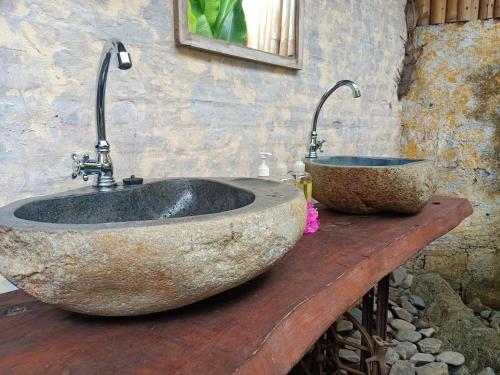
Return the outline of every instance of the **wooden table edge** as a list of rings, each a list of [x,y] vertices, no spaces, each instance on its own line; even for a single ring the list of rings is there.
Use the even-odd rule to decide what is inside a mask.
[[[381,260],[386,263],[388,268],[382,267],[374,267],[375,259],[371,257],[365,259],[360,267],[374,270],[371,279],[361,283],[356,278],[358,272],[348,271],[326,286],[316,294],[305,300],[287,315],[281,319],[263,340],[261,344],[243,364],[234,370],[232,374],[243,375],[286,374],[297,363],[320,336],[341,314],[348,310],[359,298],[345,298],[332,303],[337,288],[351,288],[350,296],[362,296],[387,274],[383,269],[394,269],[401,265],[398,257],[385,255],[384,259],[377,258],[375,263],[380,264]],[[405,261],[427,245],[459,225],[464,219],[472,214],[473,210],[469,201],[465,199],[460,199],[460,203],[452,209],[450,214],[424,226],[418,225],[414,231],[387,244],[383,251],[393,254],[403,249]],[[429,236],[425,237],[425,232],[429,227],[438,228]],[[306,325],[307,329],[303,330],[297,329]],[[406,243],[410,246],[401,246]]]

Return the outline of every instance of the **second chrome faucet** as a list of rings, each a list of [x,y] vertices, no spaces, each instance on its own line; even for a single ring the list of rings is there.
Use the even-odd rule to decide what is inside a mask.
[[[73,169],[72,178],[74,179],[81,175],[83,180],[87,181],[90,175],[96,175],[97,177],[95,186],[100,190],[106,190],[114,188],[117,185],[113,176],[113,166],[110,154],[110,147],[106,137],[105,114],[105,100],[106,84],[109,67],[113,54],[116,54],[119,69],[126,70],[132,67],[131,57],[122,42],[116,39],[111,39],[105,43],[102,51],[97,75],[96,112],[97,141],[95,146],[96,150],[96,158],[91,160],[89,154],[85,154],[81,157],[74,153],[72,154],[73,164]]]
[[[361,91],[357,85],[353,81],[347,80],[343,80],[338,82],[333,86],[326,91],[321,98],[316,108],[314,115],[308,142],[308,148],[306,158],[313,159],[317,158],[317,152],[320,151],[322,152],[322,146],[325,140],[318,140],[317,128],[317,124],[320,112],[325,102],[331,94],[339,88],[343,86],[347,86],[351,88],[354,99],[361,96]]]

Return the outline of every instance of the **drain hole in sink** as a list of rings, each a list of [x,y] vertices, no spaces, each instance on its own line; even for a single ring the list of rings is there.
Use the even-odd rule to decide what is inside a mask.
[[[439,203],[441,202],[432,202],[432,204],[437,205],[441,204]]]

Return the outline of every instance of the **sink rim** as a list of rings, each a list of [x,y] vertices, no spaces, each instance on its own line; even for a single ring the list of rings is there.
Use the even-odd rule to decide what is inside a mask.
[[[349,168],[360,169],[364,168],[373,169],[399,168],[411,166],[416,164],[429,163],[433,163],[433,161],[429,159],[416,159],[396,157],[372,156],[363,156],[355,155],[357,156],[345,155],[332,155],[328,156],[322,156],[315,159],[304,159],[305,163],[313,164],[317,166],[332,168]],[[368,159],[375,160],[379,159],[384,160],[394,160],[409,161],[403,164],[383,165],[352,165],[330,164],[322,163],[317,161],[327,160],[325,159],[340,158],[363,159]]]
[[[117,189],[139,189],[145,185],[163,181],[186,180],[210,181],[225,184],[252,194],[255,198],[251,203],[235,209],[214,213],[172,218],[163,218],[151,220],[140,220],[120,222],[113,222],[84,224],[64,223],[55,223],[27,220],[15,216],[15,212],[21,207],[34,201],[47,200],[79,195],[102,194],[113,194],[113,191],[98,191],[93,187],[87,187],[51,194],[27,198],[12,202],[0,208],[0,227],[28,230],[47,230],[53,232],[72,230],[85,231],[108,230],[177,224],[183,222],[187,223],[195,221],[216,220],[223,217],[236,216],[246,212],[262,211],[268,208],[270,204],[277,205],[284,203],[294,198],[300,191],[291,185],[280,183],[272,180],[242,177],[210,177],[206,178],[200,177],[178,177],[174,178],[164,178],[148,179],[141,185],[135,185],[124,187],[120,185]]]

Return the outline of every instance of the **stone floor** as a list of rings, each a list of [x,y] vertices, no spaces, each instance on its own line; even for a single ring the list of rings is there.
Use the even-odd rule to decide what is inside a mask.
[[[387,349],[386,362],[390,366],[389,375],[459,375],[474,374],[467,367],[465,358],[463,354],[448,347],[439,338],[433,337],[441,328],[425,319],[427,306],[423,298],[413,293],[411,289],[414,277],[406,268],[400,267],[391,274],[390,295],[388,318],[388,340],[396,345]],[[323,364],[318,366],[318,361],[305,361],[293,369],[291,374],[298,375],[327,374],[333,373],[333,362],[327,358],[322,358]],[[349,341],[361,343],[361,333],[356,330],[351,322],[341,317],[337,322],[337,333]],[[360,360],[360,350],[345,344],[339,352],[339,356],[345,364],[356,366]],[[475,310],[485,324],[498,327],[497,320],[500,316],[500,312],[489,309],[481,305],[477,305]],[[488,366],[474,373],[480,375],[494,375],[495,371]],[[355,307],[349,312],[361,322],[361,307]],[[309,368],[305,368],[304,363],[308,363]],[[348,374],[343,370],[341,374]],[[315,352],[312,350],[309,355]]]

